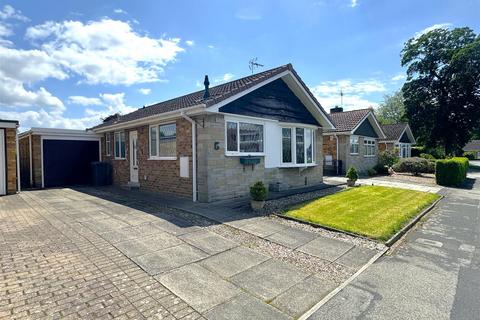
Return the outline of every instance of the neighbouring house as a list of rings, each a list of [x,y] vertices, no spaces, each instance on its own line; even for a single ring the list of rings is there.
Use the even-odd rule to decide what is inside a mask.
[[[209,88],[208,75],[205,79],[203,90],[145,107],[125,115],[111,116],[99,125],[92,128],[94,132],[102,134],[102,158],[113,165],[113,183],[117,185],[127,185],[147,190],[187,197],[204,202],[226,199],[248,195],[250,186],[259,179],[275,190],[300,187],[318,184],[323,181],[322,131],[335,128],[329,117],[290,64]]]
[[[343,111],[342,107],[335,107],[330,110],[330,117],[334,123],[335,129],[327,129],[324,133],[323,151],[325,159],[324,162],[324,170],[329,174],[344,174],[350,167],[354,167],[359,173],[364,174],[378,163],[378,140],[386,138],[371,108],[348,111]]]
[[[388,150],[391,151],[397,151],[400,158],[404,158],[411,157],[411,148],[416,142],[410,127],[407,123],[400,123],[396,124],[382,125],[381,127],[387,138],[380,140],[379,145],[379,150],[382,151]]]
[[[475,158],[478,159],[480,159],[480,140],[471,140],[463,149],[464,152],[471,152],[475,154]]]
[[[33,128],[19,135],[19,147],[20,161],[21,183],[22,188],[33,188],[56,187],[89,184],[91,179],[91,162],[98,161],[101,159],[100,142],[100,136],[92,132],[81,130],[60,129],[46,128]]]
[[[18,180],[18,150],[17,129],[19,125],[19,122],[14,120],[0,120],[0,195],[12,194],[20,190]]]

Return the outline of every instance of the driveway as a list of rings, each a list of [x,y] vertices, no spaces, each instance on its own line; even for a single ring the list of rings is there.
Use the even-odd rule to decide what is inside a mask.
[[[58,189],[22,192],[21,194],[0,198],[0,237],[2,280],[0,284],[0,317],[19,318],[27,317],[121,318],[194,319],[204,317],[210,319],[288,319],[298,317],[313,306],[338,285],[353,274],[380,251],[374,243],[337,234],[300,227],[291,222],[239,213],[212,210],[209,217],[166,207],[164,201],[155,195],[109,188],[93,189]]]

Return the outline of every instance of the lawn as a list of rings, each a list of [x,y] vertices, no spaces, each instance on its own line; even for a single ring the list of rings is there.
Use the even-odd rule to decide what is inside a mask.
[[[362,186],[347,190],[292,207],[284,212],[285,216],[354,233],[378,240],[385,241],[398,231],[414,217],[440,197],[435,194],[403,189],[378,186]]]

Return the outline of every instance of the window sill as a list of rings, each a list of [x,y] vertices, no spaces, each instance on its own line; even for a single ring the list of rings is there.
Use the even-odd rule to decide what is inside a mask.
[[[278,167],[281,168],[295,168],[310,167],[317,166],[317,164],[316,163],[312,163],[310,164],[282,164]]]
[[[151,157],[147,159],[150,160],[168,160],[172,161],[177,160],[177,157]]]
[[[357,156],[360,154],[358,153],[350,153],[351,156]]]
[[[126,158],[122,158],[114,157],[114,160],[126,160]]]
[[[373,158],[377,155],[364,155],[365,158]]]
[[[265,156],[265,153],[226,153],[225,156],[232,157],[240,157],[257,156]]]

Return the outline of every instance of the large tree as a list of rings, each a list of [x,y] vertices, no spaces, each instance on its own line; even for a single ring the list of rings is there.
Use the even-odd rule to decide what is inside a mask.
[[[446,154],[458,154],[474,133],[475,129],[480,127],[480,37],[469,28],[457,28],[452,30],[444,29],[436,29],[408,40],[402,52],[401,66],[407,66],[407,80],[402,89],[405,107],[405,114],[419,142],[429,147],[434,147],[440,145],[444,147]]]
[[[381,124],[390,124],[399,123],[403,121],[405,110],[404,101],[403,96],[400,90],[392,94],[388,94],[384,95],[383,101],[377,109],[376,112],[376,116]]]

